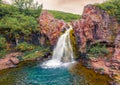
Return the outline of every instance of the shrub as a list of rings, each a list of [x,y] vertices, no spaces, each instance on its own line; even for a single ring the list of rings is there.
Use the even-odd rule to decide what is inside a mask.
[[[0,37],[0,50],[1,50],[5,49],[7,45],[6,40],[4,37]]]
[[[0,58],[6,57],[4,56],[9,53],[6,49],[2,49],[4,50],[0,50]]]
[[[35,49],[35,46],[27,43],[25,42],[19,44],[14,48],[18,51],[20,51],[24,52],[25,51],[29,51]]]
[[[97,4],[95,5],[106,11],[111,15],[117,18],[117,19],[120,23],[120,0],[107,0],[107,1],[101,4]]]
[[[94,57],[103,56],[109,53],[108,52],[108,51],[105,45],[102,45],[98,43],[95,45],[91,46],[87,48],[88,56],[88,57]],[[90,56],[90,55],[91,55],[92,56]]]
[[[25,60],[26,59],[30,59],[28,58],[32,59],[30,58],[36,58],[41,56],[41,57],[45,55],[47,53],[45,52],[50,52],[50,51],[49,47],[45,48],[47,47],[38,47],[35,49],[30,51],[26,51],[24,54],[23,59]]]

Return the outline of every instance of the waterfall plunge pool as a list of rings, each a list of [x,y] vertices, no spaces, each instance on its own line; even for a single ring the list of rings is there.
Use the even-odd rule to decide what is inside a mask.
[[[97,73],[96,73],[92,70],[90,70],[86,68],[79,63],[71,63],[75,61],[74,60],[73,51],[70,39],[70,31],[72,30],[72,26],[71,25],[69,30],[68,28],[65,33],[59,37],[57,44],[53,51],[53,54],[52,59],[42,63],[34,61],[34,62],[29,61],[23,62],[20,63],[17,67],[18,68],[14,68],[0,71],[0,85],[109,85],[109,83],[108,82],[112,80],[107,76],[105,75],[101,75]]]
[[[22,62],[15,68],[8,69],[0,71],[0,85],[109,85],[109,83],[108,82],[112,80],[107,76],[105,75],[101,75],[97,73],[96,73],[92,70],[90,70],[86,68],[79,63],[75,64],[68,68],[68,67],[51,68],[42,68],[40,64],[40,62],[33,61],[31,62],[32,61],[28,61],[26,62]]]

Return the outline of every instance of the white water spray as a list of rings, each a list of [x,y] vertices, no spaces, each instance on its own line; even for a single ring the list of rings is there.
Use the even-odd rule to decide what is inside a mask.
[[[71,25],[69,29],[67,29],[67,30],[64,34],[59,37],[56,47],[54,49],[52,59],[43,63],[42,66],[42,67],[47,68],[55,68],[63,66],[67,66],[68,65],[74,61],[73,56],[73,52],[71,43],[70,38],[70,32],[72,29]]]

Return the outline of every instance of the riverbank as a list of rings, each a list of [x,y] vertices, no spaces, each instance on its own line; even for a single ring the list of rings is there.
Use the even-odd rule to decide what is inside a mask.
[[[104,57],[106,56],[102,57],[104,56],[96,58],[95,57],[91,57],[91,58],[87,60],[82,60],[82,59],[78,62],[82,62],[82,63],[86,68],[94,70],[94,72],[98,73],[102,75],[107,75],[112,79],[114,80],[111,82],[110,81],[110,85],[120,85],[120,76],[119,63],[116,62],[111,59],[111,57],[108,58],[108,56]]]
[[[50,52],[46,52],[46,53],[42,51],[34,51],[36,52],[32,52],[32,56],[31,53],[25,54],[27,53],[20,52],[16,52],[10,53],[6,55],[5,56],[5,57],[0,59],[0,70],[11,68],[13,68],[17,66],[20,62],[25,61],[43,61],[47,60],[51,58],[51,53]],[[30,56],[32,57],[29,57]]]

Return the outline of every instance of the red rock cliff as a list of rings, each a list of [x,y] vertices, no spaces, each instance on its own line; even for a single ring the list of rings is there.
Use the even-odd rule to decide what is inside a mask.
[[[74,31],[78,45],[79,45],[79,51],[84,53],[85,51],[86,53],[86,43],[89,42],[93,43],[98,42],[104,42],[109,43],[114,42],[114,37],[116,33],[117,25],[117,24],[113,18],[112,18],[104,11],[95,6],[91,5],[87,5],[86,7],[85,5],[84,11],[82,15],[82,19],[75,21],[72,22]]]
[[[49,40],[51,45],[55,45],[59,37],[62,30],[65,26],[65,22],[62,20],[55,19],[53,16],[46,11],[43,11],[40,16],[39,18],[39,22],[41,33],[42,34],[46,35],[47,36]]]

